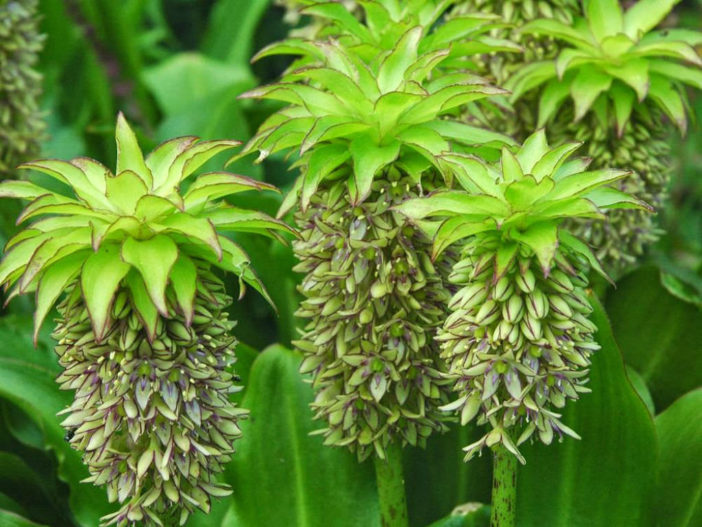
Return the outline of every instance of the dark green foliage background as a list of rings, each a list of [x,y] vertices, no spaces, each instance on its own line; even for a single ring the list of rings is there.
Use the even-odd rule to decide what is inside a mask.
[[[702,430],[700,426],[702,363],[702,128],[702,97],[697,93],[692,99],[698,123],[684,140],[672,135],[676,154],[675,178],[667,208],[659,212],[665,234],[648,256],[645,267],[625,276],[602,294],[607,313],[596,311],[603,349],[593,361],[592,393],[567,410],[566,421],[583,435],[582,441],[526,448],[528,464],[520,469],[519,526],[697,526],[702,516],[699,489],[702,484]],[[40,0],[41,30],[47,37],[39,68],[44,77],[42,105],[49,126],[41,157],[68,158],[85,155],[114,164],[113,128],[117,112],[122,110],[136,127],[146,151],[168,137],[185,135],[246,140],[274,107],[263,102],[237,100],[237,94],[277,77],[287,64],[276,58],[251,66],[248,60],[257,49],[286,35],[282,9],[265,0]],[[232,527],[377,525],[377,499],[371,465],[358,465],[347,452],[323,448],[307,407],[312,391],[297,372],[299,356],[288,348],[297,331],[294,258],[290,249],[261,238],[238,237],[278,307],[277,314],[253,291],[231,309],[240,341],[238,370],[247,389],[237,397],[251,411],[237,455],[223,476],[234,488],[234,497],[215,503],[211,516],[195,515],[187,525]],[[31,300],[14,300],[0,317],[0,526],[97,526],[99,516],[110,510],[102,491],[79,481],[88,475],[77,454],[69,448],[55,414],[67,404],[72,394],[60,392],[53,381],[58,371],[47,326],[37,349],[31,346]],[[485,457],[463,465],[460,447],[470,442],[472,429],[457,429],[431,440],[426,450],[405,451],[407,489],[413,526],[427,525],[449,514],[458,504],[489,501],[490,465]],[[258,166],[249,159],[237,162],[232,170],[288,189],[294,178],[283,158],[275,157]],[[676,11],[679,25],[702,27],[702,0],[686,0]],[[443,520],[442,526],[485,526],[486,508],[474,507],[478,512]],[[243,195],[247,206],[275,213],[281,197]],[[12,235],[15,205],[2,201],[0,242]],[[226,158],[219,157],[212,166],[221,166]]]

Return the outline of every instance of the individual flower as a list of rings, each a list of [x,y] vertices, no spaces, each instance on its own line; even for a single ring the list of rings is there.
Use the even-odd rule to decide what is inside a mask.
[[[211,496],[225,496],[230,490],[215,478],[233,452],[233,441],[240,436],[239,422],[246,412],[231,402],[235,339],[229,333],[233,326],[225,311],[230,302],[215,268],[235,273],[245,283],[266,294],[242,249],[220,231],[238,231],[277,235],[277,231],[292,231],[283,223],[258,212],[227,205],[220,198],[247,190],[274,190],[270,185],[225,172],[207,172],[191,180],[193,173],[213,156],[238,144],[233,141],[198,141],[197,137],[183,137],[164,142],[145,158],[130,127],[120,113],[117,123],[117,168],[115,174],[93,159],[41,160],[24,164],[20,168],[40,171],[59,182],[58,191],[26,181],[8,181],[0,184],[0,196],[30,200],[17,222],[33,221],[8,242],[0,270],[0,283],[11,289],[10,296],[32,292],[36,294],[35,332],[64,291],[65,299],[60,302],[56,352],[64,369],[58,380],[64,389],[76,390],[74,402],[63,411],[72,446],[81,452],[91,474],[87,481],[106,486],[110,501],[118,501],[122,508],[103,519],[107,525],[183,525],[196,506],[208,512]]]
[[[562,423],[560,411],[569,399],[577,399],[586,389],[589,358],[598,347],[594,335],[596,328],[588,318],[591,308],[586,291],[588,265],[603,272],[588,246],[562,227],[565,220],[575,218],[603,219],[605,211],[612,208],[648,208],[642,202],[606,185],[629,176],[628,172],[612,169],[586,171],[588,161],[568,158],[581,144],[576,142],[549,149],[543,129],[529,137],[516,154],[505,148],[500,161],[491,165],[475,157],[452,153],[441,158],[447,172],[453,173],[459,190],[446,190],[404,202],[396,208],[434,236],[434,257],[461,239],[464,243],[460,259],[453,267],[449,280],[458,287],[449,304],[449,313],[438,336],[456,399],[442,409],[458,414],[463,425],[477,417],[478,424],[487,425],[485,436],[465,448],[467,460],[486,446],[502,445],[524,462],[517,445],[534,436],[547,445],[555,436],[578,435]]]

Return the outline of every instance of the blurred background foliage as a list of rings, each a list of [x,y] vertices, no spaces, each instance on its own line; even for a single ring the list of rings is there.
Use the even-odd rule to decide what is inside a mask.
[[[702,484],[702,431],[700,423],[702,353],[702,96],[691,94],[697,121],[685,139],[673,134],[676,168],[668,205],[659,214],[664,235],[648,256],[645,266],[628,274],[602,294],[613,333],[603,312],[597,316],[604,348],[593,361],[592,393],[566,412],[566,419],[585,432],[582,442],[570,440],[549,449],[530,447],[520,478],[520,525],[562,526],[702,526],[699,489]],[[40,29],[46,38],[37,68],[43,76],[42,110],[47,126],[41,157],[69,158],[84,155],[114,164],[113,128],[117,111],[124,111],[147,150],[169,137],[186,135],[246,141],[275,106],[257,101],[236,99],[241,92],[276,78],[286,66],[284,59],[268,59],[251,66],[249,59],[256,50],[286,35],[285,10],[269,0],[39,0]],[[234,487],[234,497],[216,503],[210,516],[195,515],[188,526],[262,527],[277,525],[324,526],[376,525],[377,505],[372,467],[357,464],[346,452],[322,448],[320,437],[308,433],[318,427],[307,408],[312,391],[297,372],[298,355],[288,349],[298,323],[293,315],[298,301],[291,249],[272,242],[238,236],[277,305],[277,314],[253,291],[231,309],[240,341],[238,369],[246,389],[237,395],[251,412],[238,453],[224,476]],[[110,508],[100,490],[79,481],[88,475],[77,454],[69,448],[56,415],[71,398],[53,383],[58,371],[47,326],[36,350],[31,343],[31,300],[15,300],[1,312],[0,334],[0,526],[94,526]],[[463,465],[460,448],[474,431],[464,428],[433,439],[426,449],[406,452],[406,477],[413,525],[426,525],[450,513],[458,504],[489,501],[490,467],[485,457]],[[258,166],[247,159],[235,163],[232,170],[288,189],[294,179],[284,158],[275,157]],[[698,28],[702,27],[702,0],[687,0],[681,3],[669,23]],[[487,518],[484,507],[467,505],[440,525],[483,525]],[[0,242],[13,235],[15,207],[3,200]],[[269,195],[238,198],[274,214],[282,197]],[[211,166],[220,168],[227,158],[218,157]],[[231,279],[233,293],[239,285]]]

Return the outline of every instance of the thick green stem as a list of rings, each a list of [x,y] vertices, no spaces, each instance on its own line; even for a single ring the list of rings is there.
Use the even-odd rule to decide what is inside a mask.
[[[408,516],[402,464],[402,448],[398,445],[392,444],[385,448],[386,460],[374,456],[377,486],[378,490],[382,527],[408,527]]]
[[[517,461],[516,457],[503,447],[499,446],[494,449],[492,500],[491,527],[515,527],[516,503]]]

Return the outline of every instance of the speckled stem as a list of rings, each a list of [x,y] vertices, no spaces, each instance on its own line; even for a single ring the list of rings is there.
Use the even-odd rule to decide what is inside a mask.
[[[500,445],[494,449],[493,481],[492,496],[491,527],[515,527],[516,507],[517,458]]]
[[[389,444],[385,450],[386,460],[374,456],[377,483],[382,527],[408,527],[408,516],[402,462],[402,450],[399,444]]]

